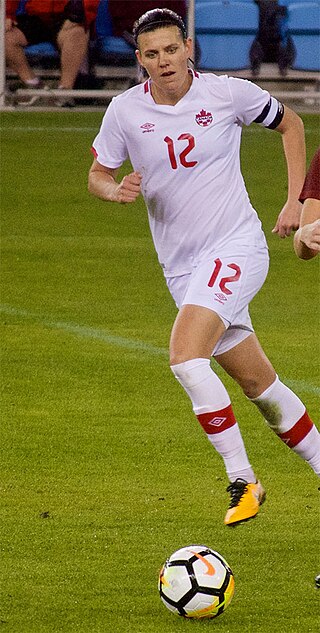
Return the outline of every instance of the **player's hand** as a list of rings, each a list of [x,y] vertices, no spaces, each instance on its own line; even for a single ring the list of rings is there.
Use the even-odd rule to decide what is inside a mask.
[[[281,239],[290,236],[293,231],[299,228],[300,217],[302,208],[302,204],[297,200],[294,204],[287,202],[284,206],[278,217],[277,221],[273,229],[272,228],[272,233],[277,233]]]
[[[141,192],[141,187],[142,175],[138,172],[133,172],[125,176],[116,188],[115,193],[115,201],[122,203],[131,203],[135,201]]]
[[[300,241],[304,243],[308,248],[316,252],[320,252],[320,220],[317,220],[312,223],[307,224],[300,228],[299,233],[299,237]]]

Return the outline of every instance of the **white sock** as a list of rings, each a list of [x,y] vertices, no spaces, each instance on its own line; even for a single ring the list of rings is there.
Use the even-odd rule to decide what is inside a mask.
[[[234,416],[229,396],[222,382],[211,368],[209,359],[199,358],[171,366],[173,373],[185,390],[191,400],[194,411],[210,442],[221,456],[224,462],[227,474],[230,481],[240,478],[244,479],[250,483],[255,482],[256,478],[248,459],[239,427]]]
[[[273,384],[257,398],[251,400],[257,406],[270,427],[290,448],[308,462],[312,469],[320,476],[320,435],[317,429],[309,417],[305,407],[297,395],[281,382],[277,376]]]

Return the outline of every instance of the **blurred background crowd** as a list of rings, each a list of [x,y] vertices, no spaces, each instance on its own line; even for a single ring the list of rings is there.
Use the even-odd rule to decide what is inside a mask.
[[[79,77],[86,78],[86,86],[94,87],[94,66],[97,60],[108,65],[136,65],[132,32],[133,23],[141,15],[150,9],[166,7],[176,11],[187,23],[188,9],[188,0],[12,0],[6,0],[5,49],[7,68],[18,77],[21,87],[28,88],[29,95],[23,102],[29,105],[37,102],[37,97],[30,96],[30,89],[48,88],[34,68],[34,60],[45,63],[56,63],[60,70],[57,88],[61,93],[61,105],[71,103],[63,97],[63,91],[78,87]],[[241,45],[246,47],[244,54],[253,76],[259,76],[261,65],[268,62],[277,64],[280,74],[284,76],[294,62],[297,53],[296,44],[288,29],[288,15],[290,0],[196,0],[195,62],[197,67],[207,69],[236,68],[235,62],[230,59],[231,54],[238,56],[239,68],[243,67]],[[228,44],[227,35],[231,32],[238,36],[236,49]],[[320,64],[319,59],[314,59],[314,66],[308,70],[316,70]],[[317,0],[305,4],[320,8]],[[216,40],[209,41],[210,29]],[[301,25],[303,33],[306,25]]]

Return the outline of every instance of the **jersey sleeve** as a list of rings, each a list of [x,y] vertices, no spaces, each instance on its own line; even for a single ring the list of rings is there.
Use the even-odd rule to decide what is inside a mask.
[[[113,99],[105,114],[98,134],[93,142],[92,151],[98,162],[104,166],[114,169],[119,168],[128,157],[127,147],[125,138],[123,132],[120,127],[116,114],[116,107]]]
[[[269,92],[262,89],[254,83],[247,80],[229,77],[228,80],[229,89],[232,101],[236,118],[242,123],[248,126],[258,118],[266,107],[271,98]]]
[[[315,199],[320,200],[320,149],[319,147],[313,158],[306,176],[304,184],[299,198],[300,202],[304,202],[306,199],[311,198]]]

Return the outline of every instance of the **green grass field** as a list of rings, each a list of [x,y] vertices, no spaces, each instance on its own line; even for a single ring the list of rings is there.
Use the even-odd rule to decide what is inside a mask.
[[[90,145],[99,127],[102,113],[60,113],[1,113],[2,178],[1,369],[2,397],[1,432],[1,575],[0,630],[6,633],[208,633],[315,633],[319,626],[319,593],[314,586],[314,576],[320,572],[319,541],[319,484],[314,472],[272,434],[254,407],[230,379],[217,370],[229,391],[252,462],[267,491],[267,501],[256,520],[230,531],[222,522],[228,504],[227,483],[219,455],[215,454],[193,416],[190,403],[169,370],[167,348],[175,307],[167,291],[152,245],[142,200],[133,206],[110,205],[87,194],[87,173],[91,162]],[[270,276],[250,309],[258,336],[282,379],[304,400],[313,419],[319,424],[319,261],[299,262],[293,254],[292,239],[282,241],[270,233],[285,198],[286,176],[279,134],[254,126],[243,132],[242,167],[250,196],[262,219],[271,252]],[[157,591],[158,572],[166,557],[181,546],[200,543],[218,550],[233,568],[237,590],[229,608],[218,620],[191,622],[170,614],[161,603]],[[319,116],[304,115],[309,161],[319,141]]]

